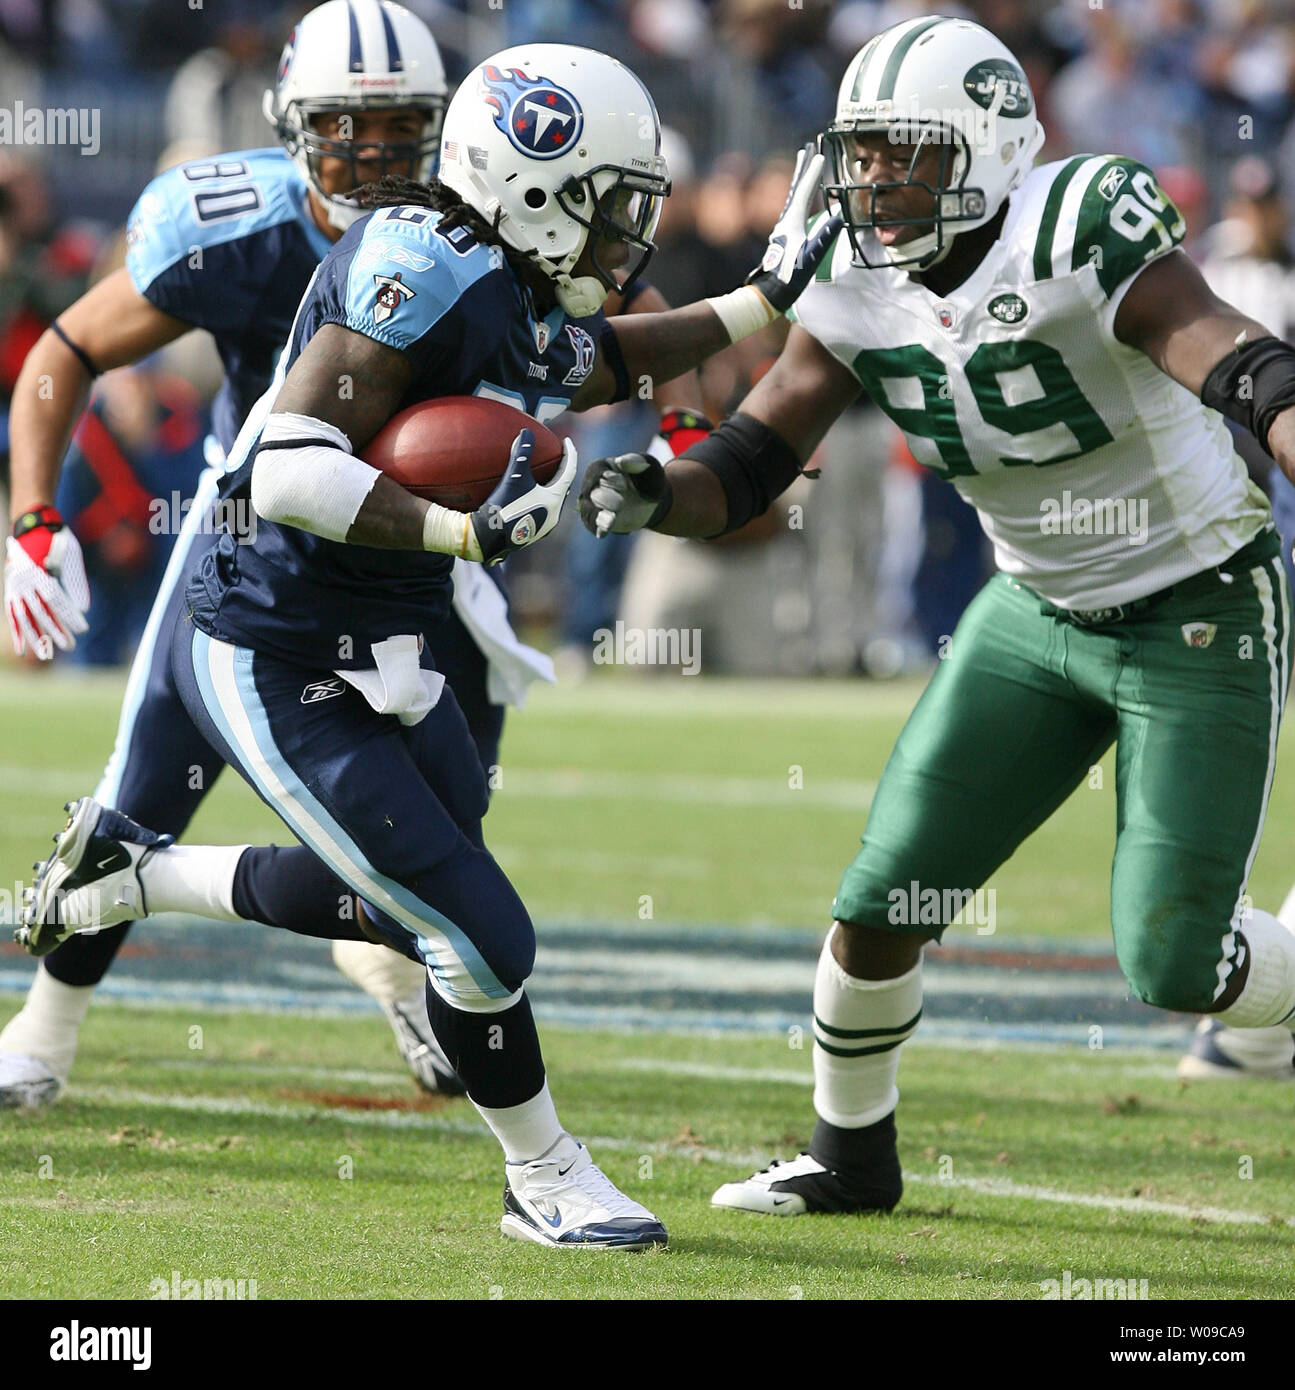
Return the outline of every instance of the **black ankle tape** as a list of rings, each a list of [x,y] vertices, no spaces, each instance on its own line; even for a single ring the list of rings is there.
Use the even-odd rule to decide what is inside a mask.
[[[893,1152],[896,1141],[894,1111],[873,1124],[860,1128],[840,1128],[819,1117],[808,1150],[814,1159],[828,1169],[846,1176],[876,1177],[876,1164],[880,1158]]]

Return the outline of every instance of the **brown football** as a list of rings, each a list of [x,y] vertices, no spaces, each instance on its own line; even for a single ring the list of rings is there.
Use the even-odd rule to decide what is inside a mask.
[[[530,466],[537,482],[545,483],[555,475],[561,460],[562,442],[547,428],[514,406],[478,396],[450,396],[423,401],[394,415],[363,452],[363,459],[416,495],[457,510],[470,511],[483,504],[505,473],[512,444],[521,429],[530,429],[536,438]]]

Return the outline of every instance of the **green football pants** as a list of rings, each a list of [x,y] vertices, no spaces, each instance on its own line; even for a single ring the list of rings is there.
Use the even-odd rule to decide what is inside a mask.
[[[939,936],[947,922],[927,926],[893,905],[935,889],[945,903],[976,889],[1077,787],[1113,740],[1116,744],[1117,838],[1112,872],[1111,911],[1117,957],[1137,998],[1169,1010],[1206,1011],[1221,994],[1235,966],[1247,880],[1257,847],[1273,774],[1278,729],[1290,671],[1291,601],[1276,534],[1269,529],[1226,562],[1137,605],[1121,620],[1085,627],[1065,617],[1026,587],[1000,573],[985,586],[960,620],[947,654],[902,731],[881,779],[858,854],[843,876],[833,910],[836,919],[884,930]]]

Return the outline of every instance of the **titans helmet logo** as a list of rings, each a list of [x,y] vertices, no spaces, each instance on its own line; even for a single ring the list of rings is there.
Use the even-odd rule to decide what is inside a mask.
[[[285,45],[280,58],[276,76],[276,86],[281,88],[287,77],[295,55],[295,49],[298,33],[298,28],[294,27]]]
[[[583,127],[583,113],[574,96],[567,90],[543,78],[529,78],[519,69],[500,69],[487,64],[484,76],[485,100],[493,109],[495,123],[508,137],[513,146],[529,157],[542,160],[552,159],[562,154],[578,139]]]

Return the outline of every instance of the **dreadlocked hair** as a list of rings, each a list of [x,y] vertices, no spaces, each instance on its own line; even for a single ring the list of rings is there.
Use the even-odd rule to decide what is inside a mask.
[[[479,241],[499,248],[509,266],[521,282],[531,288],[549,287],[551,283],[536,263],[534,251],[523,252],[507,244],[499,235],[498,226],[502,210],[497,215],[493,226],[459,196],[438,180],[424,183],[400,175],[386,174],[379,180],[361,185],[350,195],[351,199],[366,209],[401,205],[427,207],[442,214],[440,227],[448,231],[459,226],[467,227]]]

